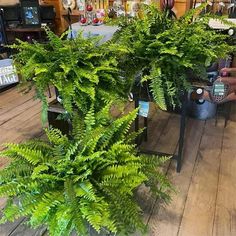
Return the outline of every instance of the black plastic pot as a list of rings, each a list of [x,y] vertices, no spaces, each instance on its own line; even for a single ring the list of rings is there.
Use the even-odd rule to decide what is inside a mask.
[[[217,104],[209,102],[205,100],[201,101],[195,101],[188,99],[187,106],[187,112],[190,117],[202,120],[210,119],[215,117],[217,109]]]

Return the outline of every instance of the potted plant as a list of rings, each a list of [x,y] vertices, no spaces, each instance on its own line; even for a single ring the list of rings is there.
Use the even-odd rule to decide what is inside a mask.
[[[111,101],[117,102],[126,97],[132,82],[125,78],[117,66],[117,58],[128,50],[123,46],[115,45],[109,42],[100,44],[100,37],[93,37],[85,38],[80,34],[74,39],[65,39],[66,33],[59,37],[45,27],[48,38],[48,43],[43,43],[34,42],[31,44],[18,40],[18,43],[11,47],[18,52],[14,56],[14,61],[19,72],[22,76],[21,84],[26,86],[27,89],[34,87],[36,90],[36,97],[43,101],[43,120],[46,120],[47,110],[48,106],[45,94],[49,86],[55,86],[62,99],[62,105],[68,113],[73,114],[74,108],[84,117],[90,108],[92,103],[96,111]]]
[[[152,95],[155,101],[160,108],[164,110],[171,106],[174,107],[180,105],[180,97],[184,90],[188,90],[191,84],[191,80],[188,75],[190,70],[197,74],[199,78],[207,79],[206,67],[218,59],[223,58],[234,50],[235,46],[230,46],[227,42],[229,36],[218,33],[210,28],[208,25],[209,20],[213,17],[226,22],[217,16],[205,15],[198,15],[205,6],[204,4],[195,10],[188,11],[184,16],[179,19],[170,19],[166,13],[160,11],[154,6],[143,6],[143,18],[136,18],[122,22],[120,31],[116,35],[114,41],[122,45],[129,45],[129,54],[125,55],[120,62],[124,69],[133,78],[138,71],[142,74],[141,81],[147,81]]]
[[[119,233],[123,235],[128,235],[137,230],[145,231],[145,226],[141,218],[141,209],[134,197],[136,189],[143,183],[151,189],[152,195],[167,203],[170,198],[169,193],[173,189],[167,178],[157,167],[168,159],[164,157],[159,159],[155,157],[138,155],[132,142],[135,134],[128,134],[129,128],[136,116],[137,109],[129,114],[113,121],[110,116],[110,104],[95,114],[93,105],[83,120],[74,115],[73,134],[71,140],[56,129],[46,130],[47,141],[33,140],[20,144],[7,144],[7,148],[0,155],[10,157],[12,160],[9,166],[0,171],[0,196],[9,198],[3,213],[1,223],[14,220],[23,216],[27,217],[31,226],[36,227],[45,224],[51,236],[70,235],[73,231],[79,235],[88,235],[89,225],[94,231],[101,232]]]

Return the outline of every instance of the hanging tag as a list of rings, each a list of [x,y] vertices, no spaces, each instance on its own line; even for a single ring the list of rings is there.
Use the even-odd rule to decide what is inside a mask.
[[[227,97],[229,90],[229,85],[224,83],[220,81],[216,81],[213,83],[212,92],[211,90],[211,95],[212,97],[214,102],[220,102],[226,97]]]
[[[146,117],[148,117],[149,109],[149,102],[141,101],[139,101],[139,116]]]

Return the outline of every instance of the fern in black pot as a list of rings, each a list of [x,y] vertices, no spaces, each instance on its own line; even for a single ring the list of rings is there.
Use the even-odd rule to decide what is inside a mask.
[[[213,62],[225,57],[236,49],[234,46],[228,44],[228,40],[229,36],[221,34],[211,29],[208,24],[210,19],[215,18],[225,22],[224,19],[217,16],[207,15],[198,15],[205,6],[204,4],[200,7],[188,12],[182,17],[178,19],[169,19],[166,14],[160,11],[154,6],[143,6],[143,17],[134,19],[126,22],[126,24],[122,24],[120,30],[114,39],[115,42],[124,45],[129,45],[129,53],[122,58],[121,63],[129,75],[135,77],[137,71],[141,73],[142,77],[141,81],[147,81],[149,85],[149,89],[155,101],[160,108],[164,110],[171,106],[174,107],[180,105],[181,94],[190,87],[191,81],[188,75],[189,69],[199,76],[198,77],[203,79],[207,77],[206,68]]]

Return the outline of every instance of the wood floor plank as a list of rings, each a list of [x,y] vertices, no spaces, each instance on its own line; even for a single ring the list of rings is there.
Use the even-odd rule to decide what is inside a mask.
[[[214,228],[213,235],[220,236],[232,236],[236,235],[236,204],[234,196],[236,195],[236,186],[235,182],[236,178],[236,145],[235,147],[236,139],[236,122],[229,122],[224,132],[223,147],[221,157],[220,175],[219,177],[218,192],[217,196],[216,209],[214,221]]]
[[[4,130],[4,129],[0,127],[0,130],[4,131],[5,135],[0,137],[0,151],[4,148],[3,144],[6,143],[19,143],[23,141],[38,137],[38,136],[42,135],[43,129],[42,130],[42,125],[40,117],[40,112],[38,112],[28,119],[21,123],[21,126],[14,129],[10,129]],[[7,158],[0,158],[0,168],[4,167],[8,164],[10,160]]]
[[[187,123],[184,148],[183,155],[183,162],[181,173],[176,173],[176,164],[173,160],[168,171],[168,176],[171,182],[175,186],[177,193],[172,195],[172,202],[168,205],[160,208],[160,210],[153,213],[152,217],[149,224],[151,228],[150,235],[156,236],[154,235],[166,236],[164,235],[172,236],[176,236],[178,232],[179,226],[181,221],[188,192],[191,181],[191,177],[197,156],[199,146],[202,135],[205,122],[191,119],[189,119]]]
[[[36,229],[33,229],[28,226],[26,220],[22,221],[20,225],[18,225],[15,229],[9,236],[40,236],[44,235],[45,231],[46,233],[46,228],[43,226]]]
[[[21,123],[25,122],[27,120],[33,116],[41,111],[41,103],[39,103],[37,102],[36,104],[26,111],[20,114],[13,119],[11,119],[7,122],[5,122],[2,126],[1,124],[1,128],[8,129],[12,130],[15,126],[17,128],[21,126]]]
[[[198,157],[193,173],[191,185],[188,194],[183,215],[178,234],[180,236],[207,236],[212,235],[217,191],[218,179],[220,163],[220,157],[222,149],[223,132],[224,128],[224,122],[219,121],[216,128],[214,124],[214,119],[206,122],[204,133],[202,139],[199,150]]]
[[[31,99],[30,103],[26,103],[30,106],[20,113],[11,119],[11,118],[0,126],[0,150],[4,149],[3,148],[2,144],[9,142],[14,142],[18,143],[28,139],[32,138],[41,134],[42,132],[42,124],[40,115],[41,111],[41,104],[39,101],[33,100]],[[0,161],[0,168],[4,167],[5,166],[9,163],[8,159],[1,158]],[[8,112],[11,113],[12,109]],[[18,96],[20,96],[19,93]]]
[[[4,131],[4,135],[0,136],[0,144],[11,142],[18,142],[24,139],[24,137],[32,137],[36,134],[37,134],[39,130],[42,130],[42,126],[40,118],[40,114],[39,110],[37,113],[35,110],[35,113],[24,114],[25,117],[23,121],[17,120],[11,121],[11,125],[7,124],[2,125],[0,128],[3,133]]]
[[[27,101],[29,100],[33,100],[34,94],[34,92],[32,91],[26,94],[23,94],[17,91],[15,87],[15,89],[14,91],[10,91],[6,94],[1,94],[0,92],[0,114],[2,114],[6,113],[22,104]]]
[[[179,136],[179,129],[180,119],[180,115],[173,113],[172,113],[165,128],[161,134],[159,140],[156,140],[156,144],[154,147],[154,151],[162,152],[165,153],[169,154],[173,154],[175,153],[178,142]],[[155,139],[154,136],[153,139]]]
[[[235,102],[231,102],[231,105],[230,110],[231,110],[230,115],[230,120],[236,122],[236,106]]]
[[[153,105],[151,108],[148,126],[148,141],[143,143],[141,146],[141,150],[144,150],[160,152],[175,153],[178,141],[179,135],[179,115],[168,113],[155,108]],[[152,198],[150,193],[148,189],[143,185],[138,188],[138,201],[144,213],[143,218],[145,223],[148,223],[151,215],[156,204],[156,199]],[[169,164],[169,160],[163,168],[163,172],[166,172]],[[137,232],[131,236],[141,236],[141,234]]]
[[[6,105],[5,101],[9,102],[14,100],[17,99],[15,98],[19,96],[19,91],[15,88],[17,87],[12,87],[14,88],[11,88],[7,90],[3,91],[0,91],[0,95],[1,99],[0,104],[0,109],[4,104]]]
[[[14,221],[16,222],[11,222],[0,225],[0,236],[8,236],[22,223],[24,219],[23,218],[21,219]]]
[[[37,104],[41,102],[30,99],[22,103],[13,109],[10,110],[0,115],[0,125],[1,125],[13,119],[19,115],[26,112],[36,105]]]
[[[141,147],[141,150],[148,150],[156,152],[161,152],[169,154],[173,154],[175,151],[179,136],[179,130],[180,116],[176,114],[172,113],[172,114],[158,110],[157,109],[157,114],[154,115],[151,122],[149,123],[148,128],[148,141],[143,143]]]

